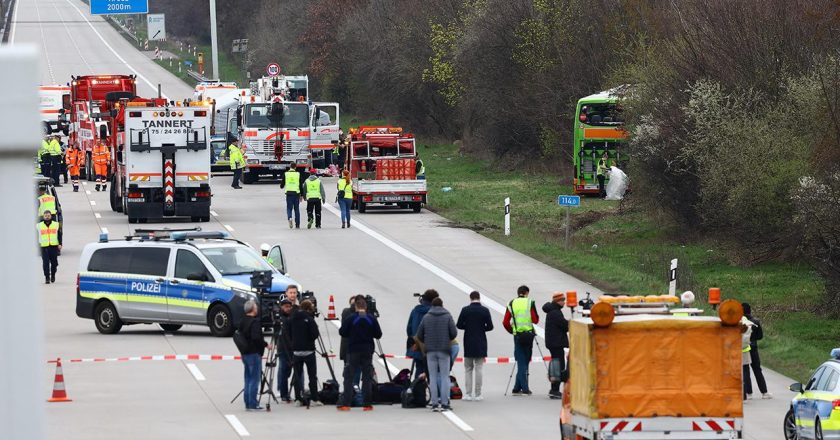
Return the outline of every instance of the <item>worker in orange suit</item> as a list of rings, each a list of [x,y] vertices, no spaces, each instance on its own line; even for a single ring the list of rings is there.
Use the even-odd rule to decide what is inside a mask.
[[[81,167],[85,166],[85,156],[81,150],[71,143],[68,147],[65,153],[65,163],[66,163],[68,172],[72,181],[73,189],[74,192],[78,192],[79,188],[79,179]]]
[[[94,168],[94,172],[96,176],[96,181],[95,190],[100,192],[100,186],[102,191],[105,191],[107,186],[108,162],[110,158],[108,146],[101,142],[97,142],[93,148],[92,157]]]

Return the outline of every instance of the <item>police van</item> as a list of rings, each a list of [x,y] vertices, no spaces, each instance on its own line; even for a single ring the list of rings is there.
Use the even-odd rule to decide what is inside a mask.
[[[257,299],[251,288],[251,275],[257,271],[272,271],[272,284],[268,293],[277,294],[283,293],[289,284],[298,284],[287,275],[281,246],[276,245],[271,248],[267,259],[263,259],[259,253],[243,242],[228,238],[225,232],[204,232],[197,230],[137,230],[134,235],[121,240],[109,240],[104,233],[99,242],[86,245],[81,255],[76,292],[76,313],[80,318],[93,319],[98,331],[104,334],[117,333],[123,325],[140,324],[158,324],[166,331],[176,331],[184,325],[207,325],[214,336],[230,336],[244,315],[243,306],[248,299]]]

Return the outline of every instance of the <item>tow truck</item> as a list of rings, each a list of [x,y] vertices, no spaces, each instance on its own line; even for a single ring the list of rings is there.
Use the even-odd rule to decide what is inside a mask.
[[[292,167],[310,169],[314,157],[322,156],[324,151],[335,147],[339,140],[339,103],[320,103],[308,101],[308,79],[304,76],[278,76],[261,78],[253,84],[250,96],[243,96],[235,116],[229,120],[228,133],[240,139],[246,159],[246,169],[243,175],[243,183],[249,184],[266,175],[282,178],[284,172]]]
[[[161,98],[146,99],[135,98],[120,100],[111,128],[116,135],[111,149],[114,174],[111,189],[111,206],[113,211],[126,213],[129,223],[145,222],[150,219],[185,217],[193,221],[209,222],[211,197],[210,182],[210,109],[201,102],[170,103]]]
[[[44,127],[45,134],[49,134],[61,131],[65,136],[69,134],[67,125],[64,121],[64,109],[70,107],[70,87],[66,85],[41,85],[39,89],[40,104],[39,109]]]
[[[574,313],[570,325],[569,380],[565,384],[561,414],[561,435],[563,439],[588,440],[659,439],[743,439],[743,412],[741,366],[741,319],[744,313],[739,302],[729,299],[719,304],[718,317],[703,316],[700,309],[673,307],[679,300],[674,295],[652,296],[602,296],[587,313]]]
[[[197,102],[200,101],[211,108],[212,117],[210,131],[211,136],[220,135],[224,135],[227,127],[229,110],[237,107],[242,96],[245,96],[248,90],[239,88],[235,82],[231,82],[210,81],[208,82],[200,82],[196,85],[193,100]]]
[[[112,144],[110,128],[112,116],[116,110],[115,103],[122,99],[130,99],[136,97],[136,77],[132,75],[90,75],[71,77],[70,90],[70,99],[64,109],[69,115],[69,144],[76,146],[86,154],[85,168],[82,172],[82,176],[90,181],[95,179],[93,167],[92,152],[95,144],[100,141],[108,145]],[[109,174],[114,171],[110,169]]]
[[[350,170],[354,195],[354,205],[360,213],[364,213],[370,204],[395,204],[402,208],[411,208],[415,213],[420,212],[427,199],[426,179],[418,179],[416,172],[417,155],[415,138],[412,134],[403,132],[402,128],[389,126],[362,126],[349,129],[350,144],[346,158],[346,168]]]

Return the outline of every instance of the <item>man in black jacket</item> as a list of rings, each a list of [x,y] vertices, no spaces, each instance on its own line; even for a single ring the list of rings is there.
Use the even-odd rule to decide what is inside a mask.
[[[275,324],[275,328],[277,344],[278,370],[278,389],[281,399],[285,403],[291,403],[289,387],[289,379],[291,375],[293,362],[292,343],[290,335],[289,324],[293,309],[292,302],[288,299],[282,299],[280,306],[280,314]]]
[[[293,361],[293,378],[295,397],[298,406],[308,406],[303,395],[303,369],[305,364],[309,383],[309,398],[315,405],[322,405],[318,400],[318,390],[317,367],[315,349],[315,342],[319,336],[319,330],[314,315],[314,307],[311,301],[304,300],[297,311],[292,314],[289,322],[289,326],[292,343]]]
[[[341,322],[343,323],[346,318],[356,313],[355,306],[356,294],[350,298],[348,307],[343,309],[341,313]],[[347,365],[346,355],[347,351],[348,338],[343,336],[341,338],[339,353],[339,359],[344,362],[345,366]],[[361,378],[361,370],[357,369],[353,377],[353,385],[359,385]]]
[[[757,342],[763,338],[763,330],[760,321],[752,315],[750,303],[742,303],[744,315],[748,320],[754,324],[750,338],[750,366],[754,374],[759,390],[762,395],[762,399],[772,399],[772,395],[768,391],[766,383],[761,366]],[[752,382],[749,373],[750,369],[745,367],[744,370],[744,381],[746,394],[748,399],[752,398]]]
[[[484,400],[481,394],[484,362],[487,355],[487,343],[486,332],[494,330],[489,309],[480,303],[480,292],[474,291],[470,293],[471,303],[462,308],[455,327],[464,331],[463,337],[464,345],[464,365],[466,377],[465,382],[466,392],[463,396],[463,400],[468,401],[472,400],[479,401]],[[475,388],[473,388],[473,373],[475,377]]]
[[[259,406],[259,401],[258,390],[261,379],[261,367],[264,350],[267,345],[262,335],[262,331],[256,301],[250,300],[245,303],[244,308],[245,315],[241,321],[238,330],[247,342],[247,346],[241,353],[241,358],[245,368],[244,377],[245,382],[244,387],[244,399],[247,411],[256,410],[262,410],[263,408]]]
[[[372,358],[374,351],[374,339],[379,339],[383,336],[381,328],[375,317],[367,312],[367,303],[363,295],[358,295],[355,300],[355,312],[343,319],[339,332],[342,337],[347,339],[347,345],[345,357],[346,361],[343,374],[344,379],[342,399],[337,410],[344,411],[349,411],[353,396],[354,375],[357,370],[361,370],[363,403],[364,411],[372,411],[373,384],[374,386]]]
[[[565,361],[565,348],[569,347],[568,336],[568,322],[563,314],[562,308],[565,301],[565,294],[561,292],[555,292],[552,297],[552,301],[545,303],[542,309],[546,314],[545,343],[552,357],[549,378],[551,385],[549,397],[553,399],[558,399],[562,398],[562,394],[560,390],[560,385],[565,379],[566,372]]]

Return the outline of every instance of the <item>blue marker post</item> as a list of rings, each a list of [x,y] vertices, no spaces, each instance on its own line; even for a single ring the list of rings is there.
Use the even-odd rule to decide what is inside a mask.
[[[571,207],[580,207],[580,196],[572,195],[559,195],[557,199],[558,206],[566,206],[565,233],[565,249],[568,250],[570,246],[570,213]]]

